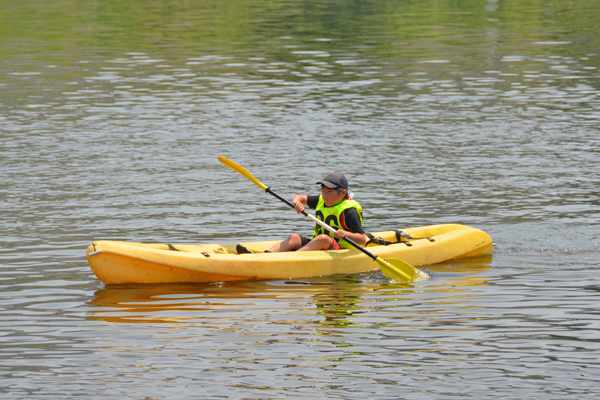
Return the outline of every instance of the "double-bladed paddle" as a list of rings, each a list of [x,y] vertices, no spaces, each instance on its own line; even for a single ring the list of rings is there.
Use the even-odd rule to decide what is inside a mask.
[[[382,259],[371,253],[367,250],[350,239],[345,237],[344,240],[374,260],[378,262],[383,273],[386,277],[402,282],[410,282],[427,277],[425,273],[417,269],[404,261],[396,259]],[[275,193],[268,187],[259,181],[250,173],[246,169],[234,162],[222,156],[218,156],[219,161],[226,166],[243,175],[254,183],[260,188],[285,203],[292,208],[296,208],[294,204]],[[302,214],[334,234],[336,230],[314,216],[303,211]]]

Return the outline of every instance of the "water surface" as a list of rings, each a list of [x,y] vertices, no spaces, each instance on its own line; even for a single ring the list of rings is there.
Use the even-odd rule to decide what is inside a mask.
[[[332,2],[247,0],[231,2],[148,1],[143,8],[123,1],[0,2],[0,230],[0,314],[0,390],[4,399],[38,398],[326,398],[590,398],[599,395],[598,300],[599,222],[600,31],[596,1],[524,3],[515,1],[420,2],[396,1]],[[461,223],[487,230],[497,244],[493,257],[429,266],[430,280],[409,285],[392,284],[379,273],[312,278],[299,282],[246,282],[233,284],[105,286],[90,272],[84,249],[94,240],[109,239],[141,242],[214,243],[283,238],[294,232],[309,234],[313,226],[216,160],[219,154],[236,161],[281,195],[316,192],[315,182],[336,168],[344,172],[365,211],[365,226],[371,231],[441,223]]]

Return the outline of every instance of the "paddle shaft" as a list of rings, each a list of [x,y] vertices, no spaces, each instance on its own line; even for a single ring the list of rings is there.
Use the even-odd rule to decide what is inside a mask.
[[[325,223],[314,216],[310,214],[305,211],[302,211],[302,214],[321,226],[334,234],[337,230],[333,228]],[[374,260],[378,258],[377,256],[371,253],[364,248],[353,241],[349,238],[345,237],[342,239],[344,240]],[[276,193],[271,190],[270,187],[267,187],[266,192],[272,195],[286,204],[292,208],[295,208],[295,204],[284,198],[280,196]]]

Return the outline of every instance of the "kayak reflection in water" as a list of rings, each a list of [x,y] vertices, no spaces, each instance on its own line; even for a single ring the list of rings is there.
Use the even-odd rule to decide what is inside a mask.
[[[354,248],[342,238],[347,237],[359,245],[364,246],[368,240],[363,228],[362,209],[359,203],[352,199],[352,194],[348,194],[348,181],[344,175],[337,171],[327,175],[323,180],[316,183],[321,185],[322,191],[321,195],[295,195],[292,200],[295,205],[295,210],[299,214],[305,210],[305,206],[315,210],[316,217],[337,230],[335,234],[328,231],[316,223],[314,235],[310,238],[295,234],[270,248],[267,252],[305,251],[350,249]],[[238,254],[251,253],[248,249],[238,244],[236,248]]]

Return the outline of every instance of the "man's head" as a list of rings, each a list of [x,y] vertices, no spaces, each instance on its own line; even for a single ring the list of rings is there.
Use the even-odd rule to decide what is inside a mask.
[[[336,171],[329,174],[322,180],[316,183],[321,185],[323,194],[323,198],[327,207],[332,206],[340,203],[343,199],[347,197],[348,191],[348,182],[345,176],[339,172]]]

